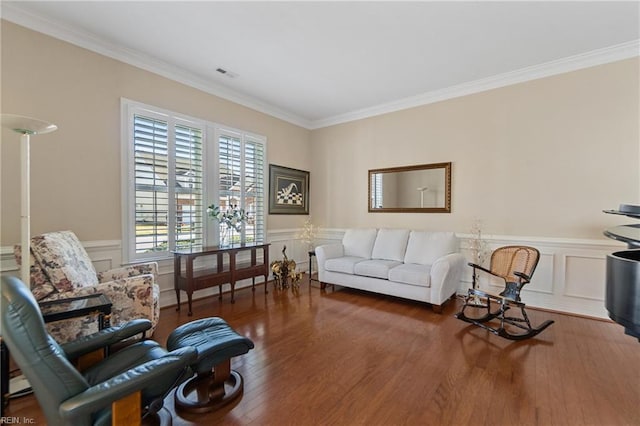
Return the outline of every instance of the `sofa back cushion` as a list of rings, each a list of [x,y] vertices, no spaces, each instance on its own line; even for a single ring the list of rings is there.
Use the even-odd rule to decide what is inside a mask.
[[[35,259],[32,252],[30,251],[29,259],[30,265],[30,290],[38,302],[57,291],[40,265]],[[22,262],[22,254],[21,245],[14,245],[14,254],[17,266],[21,268]]]
[[[372,259],[379,259],[392,260],[402,262],[404,258],[410,231],[406,229],[379,229],[372,252]]]
[[[58,291],[63,292],[76,290],[80,288],[97,285],[98,281],[97,274],[90,258],[74,233],[70,231],[62,231],[47,233],[31,238],[31,249],[35,258]]]
[[[352,256],[370,259],[377,234],[377,229],[373,228],[371,229],[350,229],[345,232],[342,242],[344,249],[344,256]]]
[[[404,262],[409,263],[427,265],[431,265],[439,258],[448,254],[453,253],[458,251],[459,244],[458,239],[453,232],[440,232],[418,231],[411,231],[408,242]]]

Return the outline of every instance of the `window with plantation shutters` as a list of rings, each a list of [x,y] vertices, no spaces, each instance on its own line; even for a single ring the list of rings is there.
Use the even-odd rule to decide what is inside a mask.
[[[265,192],[264,169],[266,142],[264,138],[239,131],[223,129],[215,124],[123,99],[122,104],[123,139],[123,260],[130,263],[138,260],[171,258],[173,250],[195,248],[219,243],[221,224],[207,216],[207,205],[214,204],[226,208],[232,205],[246,210],[249,217],[232,241],[263,242],[265,235]]]
[[[264,218],[265,210],[265,189],[264,175],[265,149],[263,140],[243,133],[219,128],[217,133],[219,173],[218,190],[218,200],[215,204],[220,206],[221,210],[232,208],[244,209],[248,216],[248,220],[242,224],[240,235],[232,235],[232,242],[264,242],[265,228]],[[225,225],[220,224],[219,233],[225,232],[222,228]]]
[[[193,246],[202,246],[204,234],[203,151],[203,133],[201,129],[182,125],[175,125],[175,171],[176,181],[174,186],[175,190],[175,245],[177,249],[184,249]]]
[[[139,115],[134,115],[133,122],[134,177],[135,205],[135,253],[140,254],[168,249],[169,186],[169,149],[168,122]]]
[[[126,139],[126,157],[123,162],[128,171],[123,180],[125,230],[123,244],[126,262],[144,259],[169,257],[173,250],[203,245],[205,233],[204,226],[204,141],[205,125],[189,119],[131,104],[125,104],[122,110],[126,110]]]

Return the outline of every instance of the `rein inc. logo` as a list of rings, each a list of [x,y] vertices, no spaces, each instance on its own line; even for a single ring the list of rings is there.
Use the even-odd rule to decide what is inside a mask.
[[[0,424],[35,424],[35,419],[33,418],[28,417],[10,416],[4,416],[0,417]]]

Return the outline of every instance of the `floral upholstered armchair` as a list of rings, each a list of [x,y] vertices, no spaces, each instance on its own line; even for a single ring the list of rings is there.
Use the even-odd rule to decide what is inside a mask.
[[[159,319],[159,287],[156,283],[158,267],[156,262],[140,264],[97,273],[86,251],[74,233],[69,230],[42,234],[31,238],[30,267],[30,288],[38,302],[42,302],[99,293],[106,295],[112,303],[111,325],[116,326],[133,319],[140,318],[149,319],[153,324],[148,336],[152,334]],[[46,326],[50,334],[60,343],[71,341],[98,331],[98,321],[90,316],[50,322]],[[22,261],[22,248],[18,245],[13,248],[18,266]]]

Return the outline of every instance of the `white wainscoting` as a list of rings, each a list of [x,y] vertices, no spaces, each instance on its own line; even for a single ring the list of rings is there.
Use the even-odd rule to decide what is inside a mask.
[[[540,251],[541,257],[531,283],[526,286],[522,294],[522,299],[528,306],[600,318],[608,318],[604,300],[606,281],[606,254],[625,248],[625,245],[612,240],[567,239],[517,236],[482,236],[489,250],[506,245],[527,245],[535,247]],[[471,261],[473,257],[469,247],[472,234],[458,234],[462,253]],[[465,269],[458,292],[460,294],[465,294],[472,284],[472,268]],[[340,241],[345,230],[335,229],[327,230],[323,229],[321,237],[325,241]],[[494,291],[501,291],[503,287],[485,280],[481,282],[481,287]]]
[[[560,239],[534,237],[505,236],[482,236],[490,250],[500,246],[516,244],[530,245],[539,249],[541,253],[541,260],[530,284],[526,286],[522,296],[524,302],[529,306],[601,318],[608,318],[604,303],[606,263],[606,254],[625,248],[623,244],[607,240]],[[297,238],[301,229],[283,229],[269,232],[267,238],[270,243],[270,261],[282,259],[282,247],[287,246],[287,256],[296,261],[299,270],[308,271],[308,246]],[[119,267],[121,263],[121,245],[119,240],[82,242],[98,271]],[[159,262],[159,282],[161,290],[160,306],[170,306],[176,303],[175,293],[173,287],[173,260],[164,260]],[[0,253],[0,266],[3,274],[19,275],[19,270],[15,262],[12,247],[2,247]],[[344,229],[321,229],[316,245],[341,241]],[[470,261],[472,257],[469,245],[471,235],[459,234],[462,252]],[[471,285],[471,268],[467,268],[459,286],[459,293],[464,294]],[[206,289],[194,293],[194,299],[213,295],[218,289]],[[252,285],[250,279],[238,283],[236,289]],[[488,282],[483,282],[481,286],[495,290],[500,288]],[[184,292],[181,297],[183,303],[187,300]],[[229,291],[229,286],[225,285],[222,291]],[[261,285],[256,291],[264,291]]]
[[[269,232],[267,238],[271,245],[269,253],[270,261],[282,259],[282,248],[287,245],[287,255],[290,259],[294,259],[298,265],[299,270],[308,271],[308,248],[306,244],[297,239],[302,229],[285,229]],[[93,262],[97,271],[103,271],[120,267],[122,263],[122,252],[120,240],[104,240],[100,241],[83,241],[82,243]],[[176,297],[173,284],[174,280],[173,269],[173,259],[158,261],[159,270],[160,302],[161,307],[176,305]],[[0,252],[0,270],[2,274],[19,276],[20,271],[15,261],[12,247],[1,247]],[[197,291],[193,294],[195,299],[217,294],[217,287]],[[241,280],[236,285],[236,290],[252,285],[252,279]],[[257,292],[263,292],[262,277],[256,278]],[[238,255],[238,262],[249,258],[249,254],[245,252]],[[182,292],[181,297],[182,304],[186,304],[186,293]],[[230,291],[230,287],[227,283],[223,288],[223,292]],[[214,301],[218,303],[217,295]],[[197,260],[195,267],[199,267]],[[228,301],[228,296],[224,299]]]
[[[606,283],[606,255],[625,247],[623,244],[607,240],[573,240],[531,237],[500,236],[484,238],[491,249],[506,245],[529,245],[537,248],[541,254],[540,261],[530,284],[525,285],[521,299],[529,306],[601,318],[608,318],[604,300]],[[462,252],[470,259],[472,254],[468,249],[470,235],[460,235]],[[462,292],[471,285],[470,267],[463,278]],[[490,285],[487,287],[494,291],[500,288]]]

